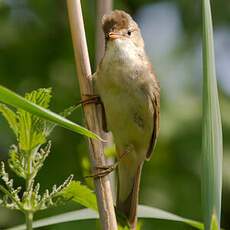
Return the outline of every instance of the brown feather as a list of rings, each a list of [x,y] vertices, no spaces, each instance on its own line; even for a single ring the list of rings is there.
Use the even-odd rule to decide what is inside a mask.
[[[107,125],[106,116],[105,109],[103,103],[101,103],[101,107],[102,121],[102,128],[104,132],[109,132],[108,129]]]
[[[149,61],[145,55],[144,48],[144,43],[138,26],[135,21],[133,21],[131,17],[123,11],[116,10],[106,15],[102,18],[102,25],[106,40],[106,52],[114,52],[114,47],[111,45],[116,44],[115,40],[111,40],[109,34],[111,32],[118,32],[122,37],[123,41],[132,42],[139,50],[143,49],[143,52],[139,52],[137,57],[143,64],[143,70],[147,76],[147,79],[143,78],[143,82],[148,83],[143,85],[143,93],[146,97],[144,98],[150,98],[150,102],[153,108],[149,108],[148,114],[152,116],[148,121],[148,125],[153,119],[153,126],[152,130],[148,130],[148,136],[147,144],[144,145],[144,151],[140,152],[139,160],[136,161],[136,157],[139,153],[135,148],[131,151],[129,151],[125,157],[119,160],[118,169],[118,182],[117,205],[117,209],[127,216],[132,230],[136,228],[137,217],[136,214],[137,210],[140,179],[142,166],[145,159],[149,160],[153,151],[159,132],[160,94],[160,87],[156,77],[153,72]],[[106,83],[103,87],[103,82],[113,82],[112,79],[117,76],[121,69],[116,62],[108,66],[116,53],[112,55],[105,55],[97,70],[98,74],[97,85],[99,92],[104,96],[103,100],[107,103],[105,109],[110,109],[111,101],[106,99],[114,94],[106,92]],[[116,145],[118,156],[121,156],[127,149],[127,143],[115,138],[114,138]],[[115,123],[113,119],[109,120],[112,116],[108,117],[108,121],[112,121],[111,126]],[[102,111],[103,120],[106,121],[105,116],[105,111]],[[121,74],[126,74],[128,71],[121,71]],[[132,139],[128,145],[133,146]],[[140,89],[142,92],[142,85],[139,85]],[[126,32],[131,31],[131,36]],[[151,74],[152,79],[148,78]],[[140,74],[140,77],[146,76]],[[116,130],[114,125],[114,134]],[[116,136],[119,136],[118,130]],[[115,140],[119,140],[117,144]],[[122,63],[124,61],[121,57]],[[120,90],[123,90],[122,86]]]
[[[119,198],[119,186],[121,186],[119,183],[119,179],[118,182],[117,207],[116,207],[118,210],[123,212],[128,219],[128,223],[130,227],[130,229],[136,229],[137,217],[137,210],[139,198],[139,194],[140,184],[141,175],[143,164],[142,162],[137,168],[135,175],[135,176],[133,179],[133,186],[131,191],[130,192],[130,193],[125,201],[121,202]]]
[[[106,34],[112,31],[117,30],[127,29],[129,26],[131,18],[128,14],[123,11],[119,10],[116,10],[111,13],[106,15],[102,18],[102,27],[105,34]]]
[[[150,159],[155,147],[158,135],[159,135],[160,117],[160,87],[159,83],[156,78],[152,70],[152,68],[150,64],[149,67],[151,70],[152,76],[155,80],[155,85],[154,90],[152,93],[152,95],[150,95],[152,103],[154,109],[153,124],[153,132],[151,137],[150,142],[146,156],[146,160],[150,160]]]

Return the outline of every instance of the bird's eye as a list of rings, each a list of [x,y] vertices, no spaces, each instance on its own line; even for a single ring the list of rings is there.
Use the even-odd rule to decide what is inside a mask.
[[[130,31],[129,29],[127,33],[130,37],[132,32],[131,29]]]

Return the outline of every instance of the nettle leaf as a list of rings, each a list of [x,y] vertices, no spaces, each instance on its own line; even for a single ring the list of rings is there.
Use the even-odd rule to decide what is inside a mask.
[[[28,93],[25,95],[25,99],[26,99],[44,108],[49,108],[50,101],[52,96],[51,94],[52,92],[51,88],[40,88],[42,89],[35,90],[30,93]],[[33,126],[37,131],[38,132],[44,132],[46,124],[45,124],[44,120],[40,119],[38,116],[32,115],[32,118]]]
[[[23,178],[26,178],[26,174],[25,171],[26,167],[26,163],[27,163],[25,158],[24,158],[23,154],[20,153],[19,150],[16,145],[12,145],[9,151],[9,158],[8,163],[11,169],[19,176]]]
[[[14,132],[17,137],[18,134],[18,130],[17,117],[16,113],[9,108],[5,105],[0,103],[0,111],[4,117],[7,121],[10,127]]]
[[[21,210],[21,204],[19,196],[20,190],[21,192],[21,187],[14,188],[14,183],[13,179],[11,179],[5,169],[5,165],[4,162],[0,162],[0,178],[4,183],[6,185],[0,185],[0,191],[4,194],[2,199],[1,200],[2,205],[7,208]]]
[[[21,109],[18,109],[17,116],[18,114],[19,129],[18,134],[19,132],[19,139],[20,149],[27,151],[33,149],[38,146],[45,143],[46,139],[46,122],[35,115],[33,115]],[[50,101],[51,97],[51,88],[46,89],[44,88],[40,88],[42,89],[35,90],[30,93],[26,93],[25,98],[30,101],[36,104],[45,108],[48,108],[49,106]]]
[[[25,98],[30,101],[38,105],[43,107],[44,108],[48,108],[50,103],[50,101],[52,97],[52,89],[50,88],[41,88],[39,89],[31,91],[33,92],[27,93],[25,94]]]
[[[23,109],[33,114],[35,114],[41,118],[49,121],[55,123],[64,128],[88,137],[104,141],[101,137],[89,130],[69,120],[64,117],[59,115],[32,102],[24,98],[8,89],[1,85],[0,86],[0,101],[15,107]]]
[[[92,190],[91,190],[87,187],[84,185],[83,185],[78,181],[72,181],[66,189],[59,194],[64,197],[66,199],[70,199],[88,208],[90,208],[94,210],[98,210],[97,205],[96,197]]]

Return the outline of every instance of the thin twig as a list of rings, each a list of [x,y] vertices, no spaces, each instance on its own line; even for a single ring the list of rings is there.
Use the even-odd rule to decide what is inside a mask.
[[[79,83],[82,97],[83,101],[85,99],[84,95],[88,95],[93,94],[93,91],[91,77],[91,71],[86,41],[80,0],[67,0],[67,4],[70,24],[75,57]],[[116,218],[113,203],[112,194],[109,180],[108,176],[107,176],[93,180],[95,183],[97,199],[101,223],[104,230],[117,230],[117,225]],[[89,141],[90,155],[92,167],[95,168],[100,165],[105,165],[106,163],[105,158],[103,152],[103,147],[102,143],[97,140],[90,139]],[[100,135],[100,130],[95,105],[86,105],[84,107],[85,117],[87,128],[96,133]]]

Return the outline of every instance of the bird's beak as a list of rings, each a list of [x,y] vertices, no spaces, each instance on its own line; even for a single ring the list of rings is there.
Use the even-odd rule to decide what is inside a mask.
[[[118,32],[111,32],[108,34],[109,38],[109,39],[114,40],[120,38],[122,38],[122,34]]]

